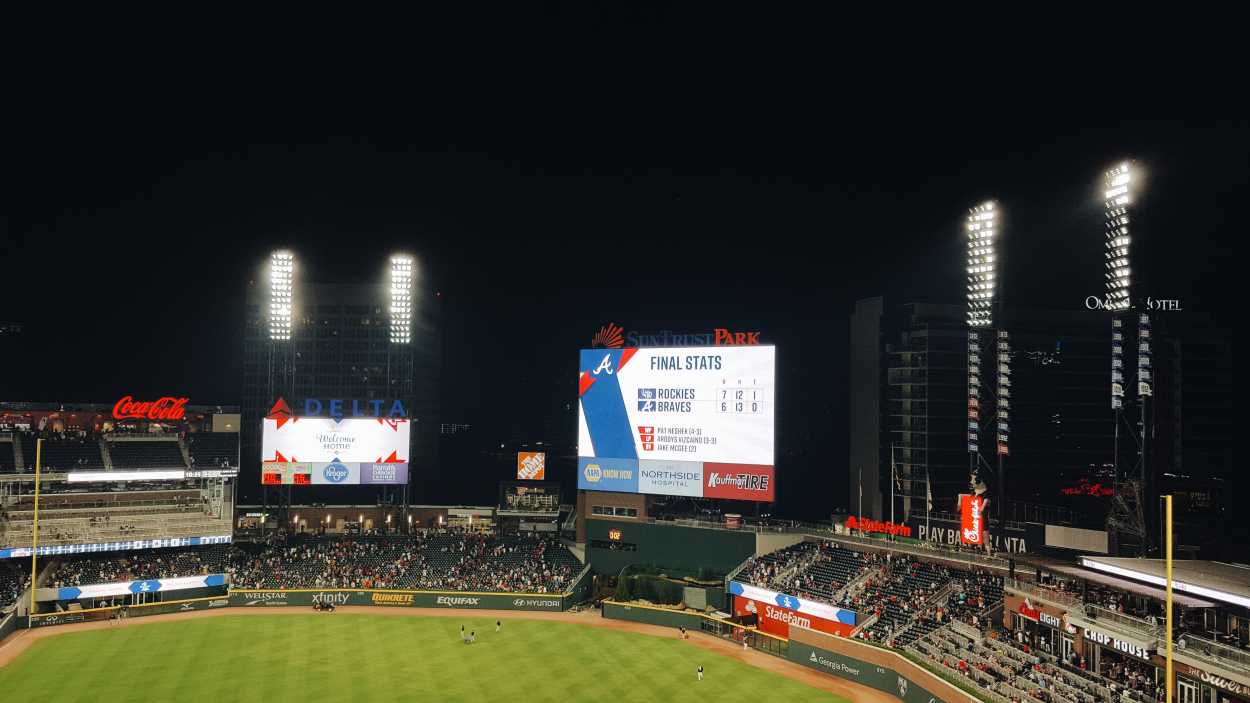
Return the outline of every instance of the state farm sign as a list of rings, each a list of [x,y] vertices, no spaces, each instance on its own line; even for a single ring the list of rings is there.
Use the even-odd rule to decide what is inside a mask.
[[[166,396],[153,401],[135,401],[132,396],[127,395],[119,399],[113,408],[112,415],[115,419],[140,419],[170,421],[183,419],[185,415],[185,406],[188,401],[187,397],[178,398]]]

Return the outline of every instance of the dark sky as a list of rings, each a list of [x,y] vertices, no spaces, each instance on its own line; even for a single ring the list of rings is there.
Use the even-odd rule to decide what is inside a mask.
[[[1023,110],[968,111],[964,102],[874,105],[849,91],[828,100],[790,101],[771,92],[713,104],[683,96],[697,72],[669,75],[648,66],[653,85],[615,90],[574,82],[561,89],[516,82],[507,91],[475,93],[469,81],[444,97],[415,79],[374,102],[348,92],[254,103],[251,96],[163,102],[159,93],[107,102],[57,102],[5,135],[6,203],[0,212],[1,317],[26,324],[21,349],[7,348],[0,399],[90,401],[180,392],[199,402],[239,402],[241,305],[245,284],[272,247],[291,246],[320,280],[364,280],[394,248],[416,252],[425,282],[443,293],[449,317],[445,420],[480,423],[507,440],[576,429],[572,421],[517,411],[515,399],[568,394],[578,348],[606,321],[637,329],[756,328],[779,347],[781,387],[795,389],[783,408],[779,454],[793,449],[828,457],[817,491],[842,498],[847,450],[847,316],[855,299],[884,293],[894,299],[962,303],[962,219],[968,206],[994,196],[1004,210],[1005,294],[1008,303],[1077,309],[1087,295],[1102,293],[1100,175],[1107,165],[1130,156],[1148,168],[1148,288],[1157,297],[1181,298],[1187,310],[1231,310],[1231,242],[1247,187],[1248,123],[1195,118],[1185,122],[1115,120],[1109,111],[1081,110],[1058,116]]]

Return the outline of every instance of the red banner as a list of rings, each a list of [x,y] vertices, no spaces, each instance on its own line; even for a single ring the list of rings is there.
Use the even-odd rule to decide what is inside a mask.
[[[961,530],[960,535],[961,544],[982,545],[984,541],[983,537],[985,529],[984,516],[985,499],[979,496],[964,494],[960,495]]]
[[[765,465],[717,463],[705,462],[703,466],[704,482],[703,497],[768,502],[775,501],[774,486],[774,467]]]
[[[790,625],[793,624],[826,633],[849,637],[854,630],[854,626],[798,612],[776,605],[739,596],[734,596],[734,613],[739,616],[758,615],[758,629],[785,638],[790,638]]]

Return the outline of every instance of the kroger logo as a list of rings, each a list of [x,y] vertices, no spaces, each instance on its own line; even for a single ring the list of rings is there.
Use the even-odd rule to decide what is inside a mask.
[[[323,472],[325,479],[333,483],[341,483],[348,477],[349,471],[346,466],[336,459],[327,465]]]

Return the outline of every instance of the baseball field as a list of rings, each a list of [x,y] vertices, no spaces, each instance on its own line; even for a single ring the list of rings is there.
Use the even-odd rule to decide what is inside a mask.
[[[782,700],[792,703],[847,700],[749,660],[706,636],[681,642],[671,630],[663,636],[556,620],[507,618],[496,633],[494,615],[440,613],[438,617],[397,617],[357,612],[285,614],[245,613],[196,618],[152,619],[57,633],[42,629],[0,672],[0,687],[5,701],[219,701],[276,703],[318,701],[673,701]],[[460,626],[476,633],[476,643],[463,644]],[[705,667],[704,681],[696,680],[699,665]],[[750,651],[751,656],[777,661],[768,655]]]

